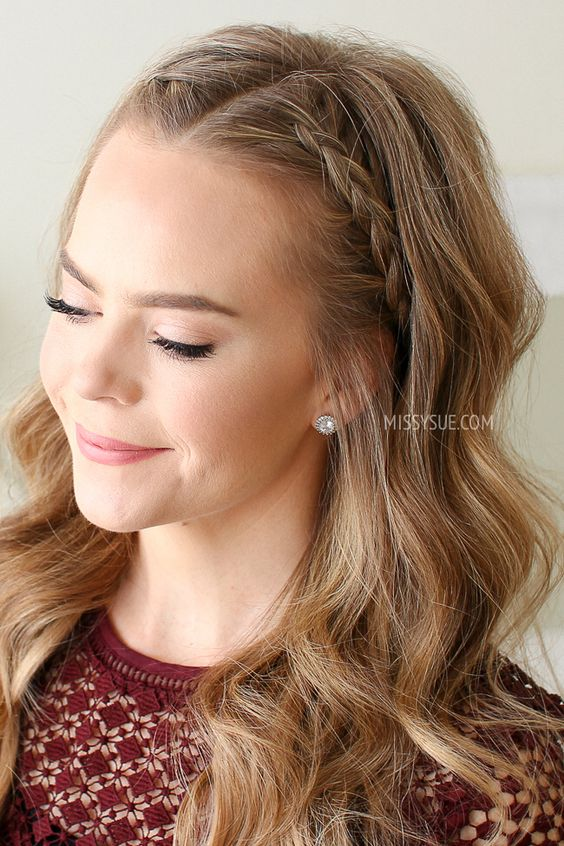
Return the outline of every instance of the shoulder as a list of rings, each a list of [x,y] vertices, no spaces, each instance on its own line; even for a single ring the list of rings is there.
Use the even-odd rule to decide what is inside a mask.
[[[507,773],[494,769],[493,774],[498,781],[502,802],[508,809],[509,819],[504,828],[503,838],[496,840],[496,846],[510,846],[523,831],[529,834],[519,843],[528,844],[564,844],[564,702],[558,694],[548,692],[523,671],[522,667],[504,658],[498,677],[503,687],[524,703],[536,710],[561,717],[563,721],[562,732],[520,731],[497,732],[496,746],[502,736],[509,737],[519,750],[519,757],[528,764],[528,769],[539,788],[541,798],[528,816],[530,797],[527,791]],[[440,844],[470,845],[482,846],[499,817],[489,798],[482,795],[433,759],[422,754],[416,763],[408,803],[409,813],[426,820]],[[484,745],[494,746],[491,735],[471,732]]]

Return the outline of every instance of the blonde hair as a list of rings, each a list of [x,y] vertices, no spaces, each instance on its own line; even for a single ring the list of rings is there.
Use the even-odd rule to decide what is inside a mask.
[[[543,602],[562,578],[560,535],[549,507],[556,497],[527,469],[504,435],[509,376],[541,326],[545,301],[503,211],[504,198],[489,142],[462,86],[451,73],[392,44],[362,35],[303,33],[288,25],[229,25],[182,43],[143,71],[121,97],[96,136],[63,211],[58,247],[67,243],[86,178],[101,148],[117,129],[126,125],[147,143],[177,149],[193,144],[288,188],[296,207],[295,284],[313,303],[309,341],[316,374],[347,403],[334,405],[337,433],[328,439],[328,460],[312,542],[277,601],[284,610],[274,628],[204,672],[180,714],[199,732],[208,765],[188,785],[176,744],[182,740],[183,720],[172,749],[184,793],[176,820],[174,845],[351,845],[360,834],[366,843],[403,844],[421,835],[401,814],[417,755],[429,754],[488,797],[500,813],[492,843],[508,817],[491,765],[510,772],[537,797],[535,783],[515,749],[490,749],[473,739],[460,726],[562,731],[564,721],[521,703],[498,683],[502,644],[520,647]],[[21,715],[36,707],[33,676],[69,637],[83,613],[109,604],[131,559],[135,533],[112,533],[90,524],[78,510],[73,493],[71,454],[65,432],[39,380],[14,403],[3,424],[7,442],[25,480],[26,499],[0,522],[0,731],[0,802],[9,796]],[[495,427],[390,427],[384,418],[474,414],[486,419],[495,414]],[[394,357],[388,363],[379,340],[383,328],[394,334]],[[483,676],[493,697],[486,701],[476,687]],[[53,291],[59,289],[58,264],[53,267]],[[370,379],[378,371],[378,391]]]

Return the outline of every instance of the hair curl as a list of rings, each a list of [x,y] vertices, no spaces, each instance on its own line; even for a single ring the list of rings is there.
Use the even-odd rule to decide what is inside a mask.
[[[507,813],[488,767],[499,766],[535,790],[518,755],[484,747],[460,730],[460,724],[562,731],[563,721],[525,706],[497,683],[501,643],[520,647],[543,602],[562,578],[560,535],[547,504],[555,498],[528,470],[505,437],[509,376],[541,326],[545,302],[503,210],[504,197],[489,142],[457,77],[391,43],[368,37],[301,32],[289,25],[229,25],[182,43],[145,69],[125,91],[97,134],[68,198],[60,223],[59,248],[68,240],[85,181],[102,147],[118,128],[127,126],[148,144],[177,149],[192,144],[288,188],[304,233],[286,262],[312,303],[311,352],[316,374],[351,406],[336,409],[337,433],[332,436],[313,540],[273,608],[284,609],[275,628],[205,671],[182,712],[172,750],[185,793],[176,820],[174,846],[187,846],[203,835],[206,846],[351,844],[355,825],[365,842],[393,846],[422,835],[402,818],[401,805],[418,753],[428,753],[490,798],[500,815],[499,835]],[[25,499],[0,522],[0,732],[0,802],[9,796],[21,714],[37,706],[32,680],[87,611],[108,605],[125,573],[134,547],[134,533],[114,534],[90,524],[78,510],[73,494],[71,456],[64,430],[40,382],[32,383],[3,420],[7,442],[25,481]],[[495,414],[495,427],[389,427],[384,418],[474,414],[483,419]],[[194,782],[185,782],[178,742],[187,723],[199,730],[208,763]],[[380,342],[384,329],[394,337],[393,360],[387,360]],[[474,691],[483,674],[493,695],[486,704]],[[476,700],[475,714],[461,705]],[[380,373],[377,392],[369,377]],[[54,291],[60,282],[54,262]]]

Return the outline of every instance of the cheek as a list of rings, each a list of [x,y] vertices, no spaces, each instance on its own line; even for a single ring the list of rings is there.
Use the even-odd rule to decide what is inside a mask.
[[[296,427],[302,428],[312,387],[312,377],[303,361],[296,355],[287,354],[283,359],[275,352],[266,355],[263,348],[261,355],[234,357],[219,370],[215,364],[208,369],[204,366],[183,381],[180,377],[176,383],[167,382],[166,390],[154,389],[161,394],[160,402],[154,397],[155,405],[160,407],[163,419],[170,430],[201,446],[213,444],[216,449],[221,442],[227,446],[237,443],[241,449],[250,443],[256,445],[266,440],[271,449],[273,442],[284,442]]]
[[[264,433],[276,410],[273,406],[280,401],[271,379],[257,367],[239,359],[232,359],[220,368],[214,362],[210,367],[186,364],[186,375],[175,371],[168,379],[154,380],[151,386],[151,403],[158,413],[162,423],[171,435],[192,448],[200,448],[205,451],[235,442],[241,444]]]

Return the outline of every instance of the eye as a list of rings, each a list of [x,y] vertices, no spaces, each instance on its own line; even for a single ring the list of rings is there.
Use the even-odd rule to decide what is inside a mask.
[[[65,314],[69,322],[77,323],[82,321],[79,319],[82,317],[88,316],[89,312],[69,305],[62,299],[58,299],[51,297],[48,293],[44,293],[44,298],[47,305],[54,311]]]
[[[170,357],[177,359],[201,358],[208,357],[214,354],[214,348],[212,344],[200,345],[185,344],[172,341],[163,337],[159,337],[149,342],[161,347]]]
[[[199,345],[187,344],[173,341],[162,337],[149,341],[149,343],[159,346],[169,357],[177,360],[201,358],[209,357],[214,354],[214,344]],[[44,299],[48,307],[53,311],[64,314],[67,320],[72,323],[81,323],[90,316],[90,312],[70,305],[62,299],[53,298],[48,293],[44,293]]]

